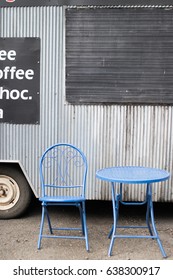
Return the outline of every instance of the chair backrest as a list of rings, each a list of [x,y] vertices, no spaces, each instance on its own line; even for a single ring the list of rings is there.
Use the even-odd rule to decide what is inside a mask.
[[[42,195],[55,196],[53,195],[68,196],[85,196],[86,181],[87,169],[88,167],[86,158],[82,151],[76,147],[70,144],[64,143],[60,143],[52,146],[47,149],[42,156],[40,162],[40,175],[41,179]]]

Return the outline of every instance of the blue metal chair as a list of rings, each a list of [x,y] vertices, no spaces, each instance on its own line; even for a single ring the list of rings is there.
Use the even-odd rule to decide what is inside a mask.
[[[81,239],[85,240],[86,246],[86,250],[89,251],[89,247],[87,227],[86,219],[85,200],[86,202],[85,193],[86,186],[87,166],[87,161],[85,155],[79,149],[72,145],[64,143],[59,143],[61,144],[56,144],[48,148],[41,157],[40,166],[41,187],[42,191],[41,197],[39,199],[42,204],[42,213],[39,237],[38,242],[38,250],[41,246],[41,242],[42,238],[50,238]],[[52,227],[50,216],[48,212],[48,206],[56,206],[54,205],[67,206],[75,206],[79,208],[80,215],[81,219],[81,228],[72,228],[68,227],[66,228]],[[49,234],[43,234],[44,222],[45,218],[47,218]],[[65,236],[61,233],[66,231]],[[78,231],[75,236],[74,231]],[[54,234],[55,231],[60,234]],[[68,234],[72,234],[73,231],[73,235]]]

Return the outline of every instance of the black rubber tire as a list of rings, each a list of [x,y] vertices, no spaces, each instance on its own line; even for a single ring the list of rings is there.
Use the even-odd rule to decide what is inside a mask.
[[[19,217],[24,214],[24,213],[27,209],[31,201],[32,196],[32,192],[30,187],[27,181],[19,167],[14,165],[4,164],[0,166],[0,174],[1,178],[7,176],[9,181],[10,177],[16,185],[17,183],[17,189],[18,187],[20,193],[18,198],[13,207],[13,203],[9,204],[10,208],[4,210],[0,209],[0,219],[10,219]],[[1,204],[1,197],[0,199],[0,206]]]

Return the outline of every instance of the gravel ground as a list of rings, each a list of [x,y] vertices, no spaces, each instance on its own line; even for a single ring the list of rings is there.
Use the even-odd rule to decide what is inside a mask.
[[[113,249],[113,255],[110,257],[107,256],[110,239],[107,238],[112,222],[112,206],[111,202],[97,201],[87,201],[87,220],[89,235],[90,252],[86,252],[85,247],[85,243],[83,240],[43,239],[41,250],[37,250],[37,243],[40,223],[41,211],[40,203],[34,201],[28,212],[22,217],[18,219],[6,220],[0,220],[0,238],[1,242],[0,251],[0,260],[77,260],[109,260],[163,260],[162,256],[156,241],[151,239],[120,239],[116,240]],[[154,209],[156,224],[163,246],[168,256],[166,260],[173,260],[173,204],[165,203],[155,203]],[[129,208],[129,206],[121,206],[120,211],[119,223],[126,225],[145,225],[145,209],[143,206],[139,207],[135,206]],[[79,222],[79,216],[76,208],[66,207],[64,208],[59,207],[52,209],[50,213],[53,221],[57,221],[57,215],[59,218],[59,222],[62,227],[70,224],[77,225]],[[130,229],[131,234],[147,234],[145,229]],[[128,233],[123,228],[122,233]]]

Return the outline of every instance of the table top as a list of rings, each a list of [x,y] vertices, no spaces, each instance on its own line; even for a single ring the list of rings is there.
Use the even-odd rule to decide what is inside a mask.
[[[147,167],[133,166],[116,166],[118,167],[113,167],[101,169],[96,172],[96,177],[103,180],[112,182],[127,183],[137,183],[135,184],[142,183],[149,183],[163,181],[167,180],[170,176],[170,174],[165,170],[154,168]]]

